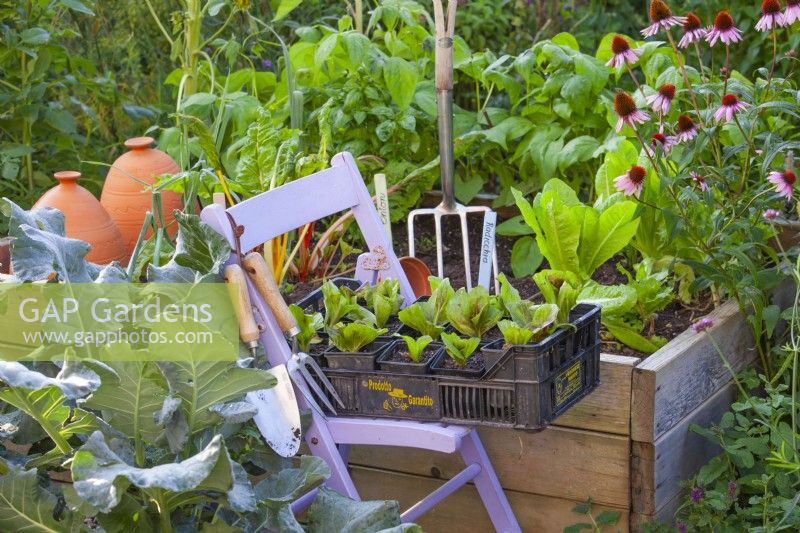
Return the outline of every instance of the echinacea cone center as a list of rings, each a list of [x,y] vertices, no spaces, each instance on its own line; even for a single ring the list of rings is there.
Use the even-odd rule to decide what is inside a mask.
[[[775,14],[780,13],[781,9],[781,3],[777,0],[763,0],[761,9],[763,15]]]
[[[723,96],[722,100],[722,104],[727,107],[731,107],[736,105],[738,103],[738,99],[736,95],[731,94],[727,94]]]
[[[683,27],[685,31],[693,31],[702,28],[702,23],[698,16],[692,12],[689,12],[686,16],[686,20]]]
[[[631,181],[636,184],[639,184],[643,182],[645,178],[646,172],[644,168],[640,166],[633,166],[629,171],[628,176]]]
[[[628,43],[626,39],[620,36],[615,36],[612,40],[611,46],[612,50],[615,55],[621,54],[625,52],[630,49],[630,45]]]
[[[616,93],[614,105],[616,113],[621,117],[628,117],[637,111],[636,105],[632,97],[628,93],[623,92]]]
[[[734,24],[731,15],[725,11],[721,11],[716,16],[714,24],[716,29],[722,31],[728,30],[732,28]]]
[[[694,127],[694,122],[689,116],[685,115],[679,115],[677,123],[678,129],[681,132],[691,131]]]
[[[661,0],[652,0],[649,11],[649,15],[652,22],[659,22],[668,18],[672,16],[671,10],[665,2]]]

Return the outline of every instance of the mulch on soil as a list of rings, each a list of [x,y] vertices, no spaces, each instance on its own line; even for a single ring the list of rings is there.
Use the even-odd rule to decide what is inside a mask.
[[[653,330],[646,333],[660,336],[670,340],[688,328],[695,320],[711,311],[711,300],[700,295],[699,302],[709,302],[706,306],[694,302],[688,306],[677,300],[656,315]],[[442,219],[442,231],[444,276],[449,278],[455,288],[465,286],[465,274],[459,216],[449,216]],[[497,236],[496,241],[499,271],[504,273],[523,298],[537,299],[538,289],[531,277],[514,278],[511,267],[511,253],[516,237]],[[427,264],[433,273],[437,275],[436,246],[433,217],[417,217],[415,226],[416,256]],[[468,229],[473,285],[477,278],[483,218],[482,213],[468,214]],[[595,272],[593,279],[603,284],[619,284],[627,282],[625,276],[616,269],[617,262],[627,267],[624,257],[617,257],[602,266]],[[394,251],[399,258],[408,254],[408,235],[406,223],[393,223],[392,230]],[[648,356],[612,340],[602,342],[602,352],[639,357]],[[320,285],[316,283],[296,283],[286,298],[291,302],[296,302]],[[345,262],[351,264],[356,260],[349,257]]]

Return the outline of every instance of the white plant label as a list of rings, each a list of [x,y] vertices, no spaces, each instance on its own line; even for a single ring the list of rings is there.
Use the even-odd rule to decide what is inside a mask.
[[[486,211],[484,218],[480,255],[478,284],[483,286],[490,290],[490,283],[495,245],[495,234],[497,213],[493,211]]]
[[[381,220],[384,226],[390,245],[392,244],[391,219],[390,216],[389,201],[385,174],[376,174],[374,177],[377,209]]]

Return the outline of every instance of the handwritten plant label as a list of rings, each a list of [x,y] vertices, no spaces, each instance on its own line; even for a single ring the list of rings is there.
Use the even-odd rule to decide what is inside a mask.
[[[480,255],[478,284],[489,289],[495,246],[496,212],[492,211],[486,211],[484,218]]]
[[[384,226],[390,244],[392,244],[391,219],[390,216],[389,201],[385,174],[376,174],[374,177],[377,209],[381,220]]]

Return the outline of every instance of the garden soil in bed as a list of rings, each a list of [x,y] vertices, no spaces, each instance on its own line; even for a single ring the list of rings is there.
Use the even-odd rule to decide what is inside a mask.
[[[645,332],[671,340],[686,329],[696,320],[712,310],[712,304],[707,294],[701,294],[698,300],[686,306],[677,299],[657,314],[653,331]],[[459,217],[446,217],[442,219],[444,251],[443,249],[444,275],[450,278],[452,285],[457,288],[465,285]],[[496,242],[499,271],[505,273],[511,283],[520,293],[522,297],[537,300],[538,290],[531,277],[513,278],[511,266],[511,253],[516,237],[497,236]],[[416,256],[425,262],[436,275],[436,253],[435,236],[432,217],[419,217],[415,225],[416,233]],[[477,276],[483,215],[477,212],[468,216],[471,265],[474,280]],[[615,268],[618,262],[626,263],[622,256],[618,256],[600,267],[592,278],[602,284],[626,283],[626,277]],[[407,225],[403,222],[393,224],[392,229],[394,250],[399,258],[408,254]],[[612,340],[602,342],[602,352],[639,357],[648,356]],[[320,283],[296,283],[287,299],[294,303],[318,287]],[[354,264],[355,257],[346,259],[345,264]],[[545,261],[541,268],[548,268]]]

